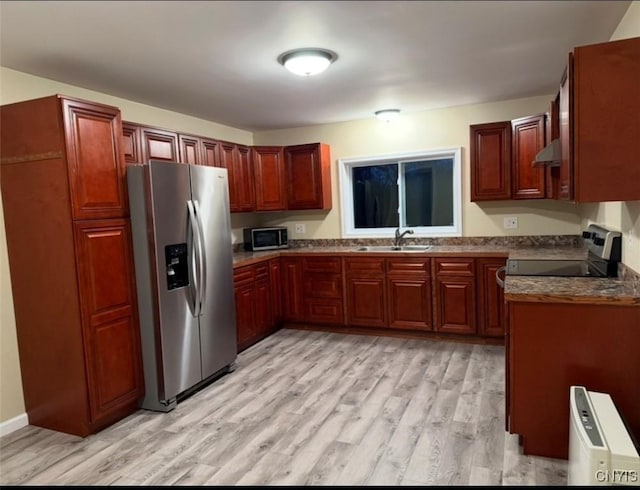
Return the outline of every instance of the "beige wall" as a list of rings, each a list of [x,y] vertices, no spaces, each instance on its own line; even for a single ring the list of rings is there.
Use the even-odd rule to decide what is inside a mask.
[[[123,120],[194,134],[251,145],[254,137],[250,132],[112,96],[5,68],[0,66],[0,105],[57,94],[61,94],[116,106],[120,108]],[[7,254],[4,215],[0,216],[0,279],[1,283],[0,342],[0,423],[22,414],[25,410],[24,405],[19,365],[14,314]],[[233,214],[231,220],[234,242],[242,241],[241,228],[247,226],[254,226],[258,220],[257,216],[250,214]]]
[[[640,200],[631,202],[613,202],[582,205],[581,214],[584,226],[591,222],[599,223],[623,233],[622,254],[622,262],[640,273]],[[631,4],[610,40],[617,40],[640,36],[640,2],[634,0]]]
[[[254,144],[259,145],[281,145],[317,142],[327,143],[331,147],[333,207],[329,212],[301,213],[294,212],[264,215],[263,224],[287,226],[292,238],[341,238],[340,201],[338,182],[338,159],[455,147],[463,147],[462,177],[463,185],[463,236],[578,234],[580,230],[579,206],[571,203],[547,200],[530,200],[520,203],[513,201],[504,202],[470,203],[469,143],[469,124],[507,120],[546,111],[552,96],[544,96],[491,103],[463,106],[402,115],[392,123],[384,123],[375,118],[332,124],[254,133]],[[514,230],[503,230],[503,218],[507,216],[518,216],[519,228]],[[294,223],[305,223],[306,234],[294,234]]]

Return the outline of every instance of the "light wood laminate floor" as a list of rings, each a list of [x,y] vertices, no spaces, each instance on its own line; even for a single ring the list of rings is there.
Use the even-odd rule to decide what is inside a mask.
[[[566,461],[521,455],[516,436],[504,432],[504,347],[293,330],[284,329],[238,355],[237,369],[180,403],[173,411],[165,414],[143,410],[86,439],[31,426],[25,427],[0,439],[0,484],[149,485],[474,485],[566,484]]]

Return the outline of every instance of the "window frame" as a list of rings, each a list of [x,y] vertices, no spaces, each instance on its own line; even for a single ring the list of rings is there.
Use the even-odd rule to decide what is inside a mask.
[[[433,150],[428,150],[373,156],[338,159],[339,168],[342,238],[381,238],[394,237],[395,228],[370,228],[356,229],[354,223],[352,168],[357,167],[386,164],[398,164],[447,158],[453,158],[453,218],[454,222],[452,226],[412,227],[400,226],[401,230],[411,228],[415,233],[410,237],[455,237],[462,236],[462,206],[461,147],[455,147]],[[401,185],[399,189],[400,224],[404,218],[405,199],[405,186]],[[398,170],[399,180],[403,178],[404,171],[401,166]]]

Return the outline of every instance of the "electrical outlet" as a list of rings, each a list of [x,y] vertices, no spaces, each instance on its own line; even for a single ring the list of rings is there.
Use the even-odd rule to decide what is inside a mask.
[[[304,234],[305,232],[305,224],[295,224],[295,233],[298,234]]]
[[[516,217],[505,217],[504,220],[504,228],[507,229],[517,229],[518,227],[518,218]]]

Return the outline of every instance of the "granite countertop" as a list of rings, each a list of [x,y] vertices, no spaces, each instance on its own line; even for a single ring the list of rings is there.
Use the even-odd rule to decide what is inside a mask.
[[[634,305],[640,306],[640,277],[632,272],[627,277],[619,278],[516,276],[506,276],[504,292],[506,299],[511,301],[546,302],[603,303]],[[367,252],[357,251],[358,246],[334,246],[300,247],[278,250],[258,252],[234,252],[234,268],[245,266],[280,256],[288,256],[300,254],[311,254],[341,256],[357,256],[372,255],[379,256],[432,257],[460,255],[476,257],[501,257],[515,259],[553,259],[578,260],[586,258],[587,252],[585,248],[564,246],[548,247],[512,247],[501,245],[435,245],[426,252]]]

